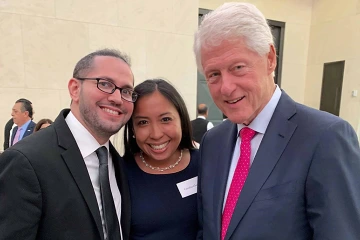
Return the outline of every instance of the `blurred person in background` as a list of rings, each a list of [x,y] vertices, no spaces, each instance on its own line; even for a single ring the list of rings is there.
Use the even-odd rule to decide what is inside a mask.
[[[52,120],[48,119],[42,119],[40,120],[39,120],[34,129],[34,132],[36,132],[51,125],[53,122]]]
[[[11,114],[13,121],[17,126],[13,128],[10,144],[12,146],[18,142],[22,139],[28,136],[33,133],[36,123],[32,121],[33,117],[33,109],[32,104],[29,100],[22,98],[18,100],[17,100],[14,105],[12,109],[12,113]]]
[[[11,120],[10,118],[6,124],[5,123],[4,132],[4,137],[3,150],[7,150],[5,149],[9,148],[11,140],[10,135],[11,137],[13,127],[15,127],[16,126],[13,121],[13,118],[11,118]]]
[[[203,104],[199,104],[197,108],[197,114],[198,114],[197,118],[191,121],[193,137],[193,139],[196,143],[200,143],[203,136],[207,131],[214,127],[213,123],[207,120],[208,114],[208,109],[207,105],[202,103]]]

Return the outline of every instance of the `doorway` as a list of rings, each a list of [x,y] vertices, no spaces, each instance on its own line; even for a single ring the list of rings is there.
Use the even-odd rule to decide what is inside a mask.
[[[320,110],[322,110],[333,114],[339,117],[340,109],[341,98],[343,79],[344,69],[345,65],[345,61],[337,61],[339,62],[324,63],[323,76],[321,93]]]

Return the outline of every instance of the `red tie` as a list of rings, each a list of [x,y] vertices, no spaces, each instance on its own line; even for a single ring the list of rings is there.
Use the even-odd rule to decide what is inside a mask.
[[[244,128],[240,130],[241,143],[240,148],[240,155],[233,177],[228,194],[226,201],[225,206],[222,217],[222,224],[221,239],[224,240],[231,219],[235,208],[237,203],[238,198],[248,175],[250,165],[251,147],[250,143],[256,132],[248,127],[244,127]]]

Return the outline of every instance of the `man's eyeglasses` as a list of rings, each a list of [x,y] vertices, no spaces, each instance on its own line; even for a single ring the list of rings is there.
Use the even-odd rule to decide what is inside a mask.
[[[117,89],[119,89],[121,94],[121,98],[129,102],[134,102],[137,100],[138,96],[138,95],[133,89],[129,88],[122,88],[118,87],[112,82],[106,79],[102,78],[77,78],[75,79],[82,80],[96,80],[97,82],[97,88],[101,91],[109,94],[113,94]]]

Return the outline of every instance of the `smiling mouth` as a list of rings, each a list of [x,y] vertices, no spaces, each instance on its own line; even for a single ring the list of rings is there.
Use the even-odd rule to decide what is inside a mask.
[[[244,96],[240,98],[239,98],[229,101],[224,101],[230,104],[234,104],[244,99],[246,97]]]
[[[156,150],[161,150],[165,148],[169,143],[169,141],[168,141],[164,143],[159,145],[149,144],[150,147]]]
[[[121,114],[119,111],[115,111],[104,107],[101,107],[102,110],[110,114],[115,115],[117,116]]]

